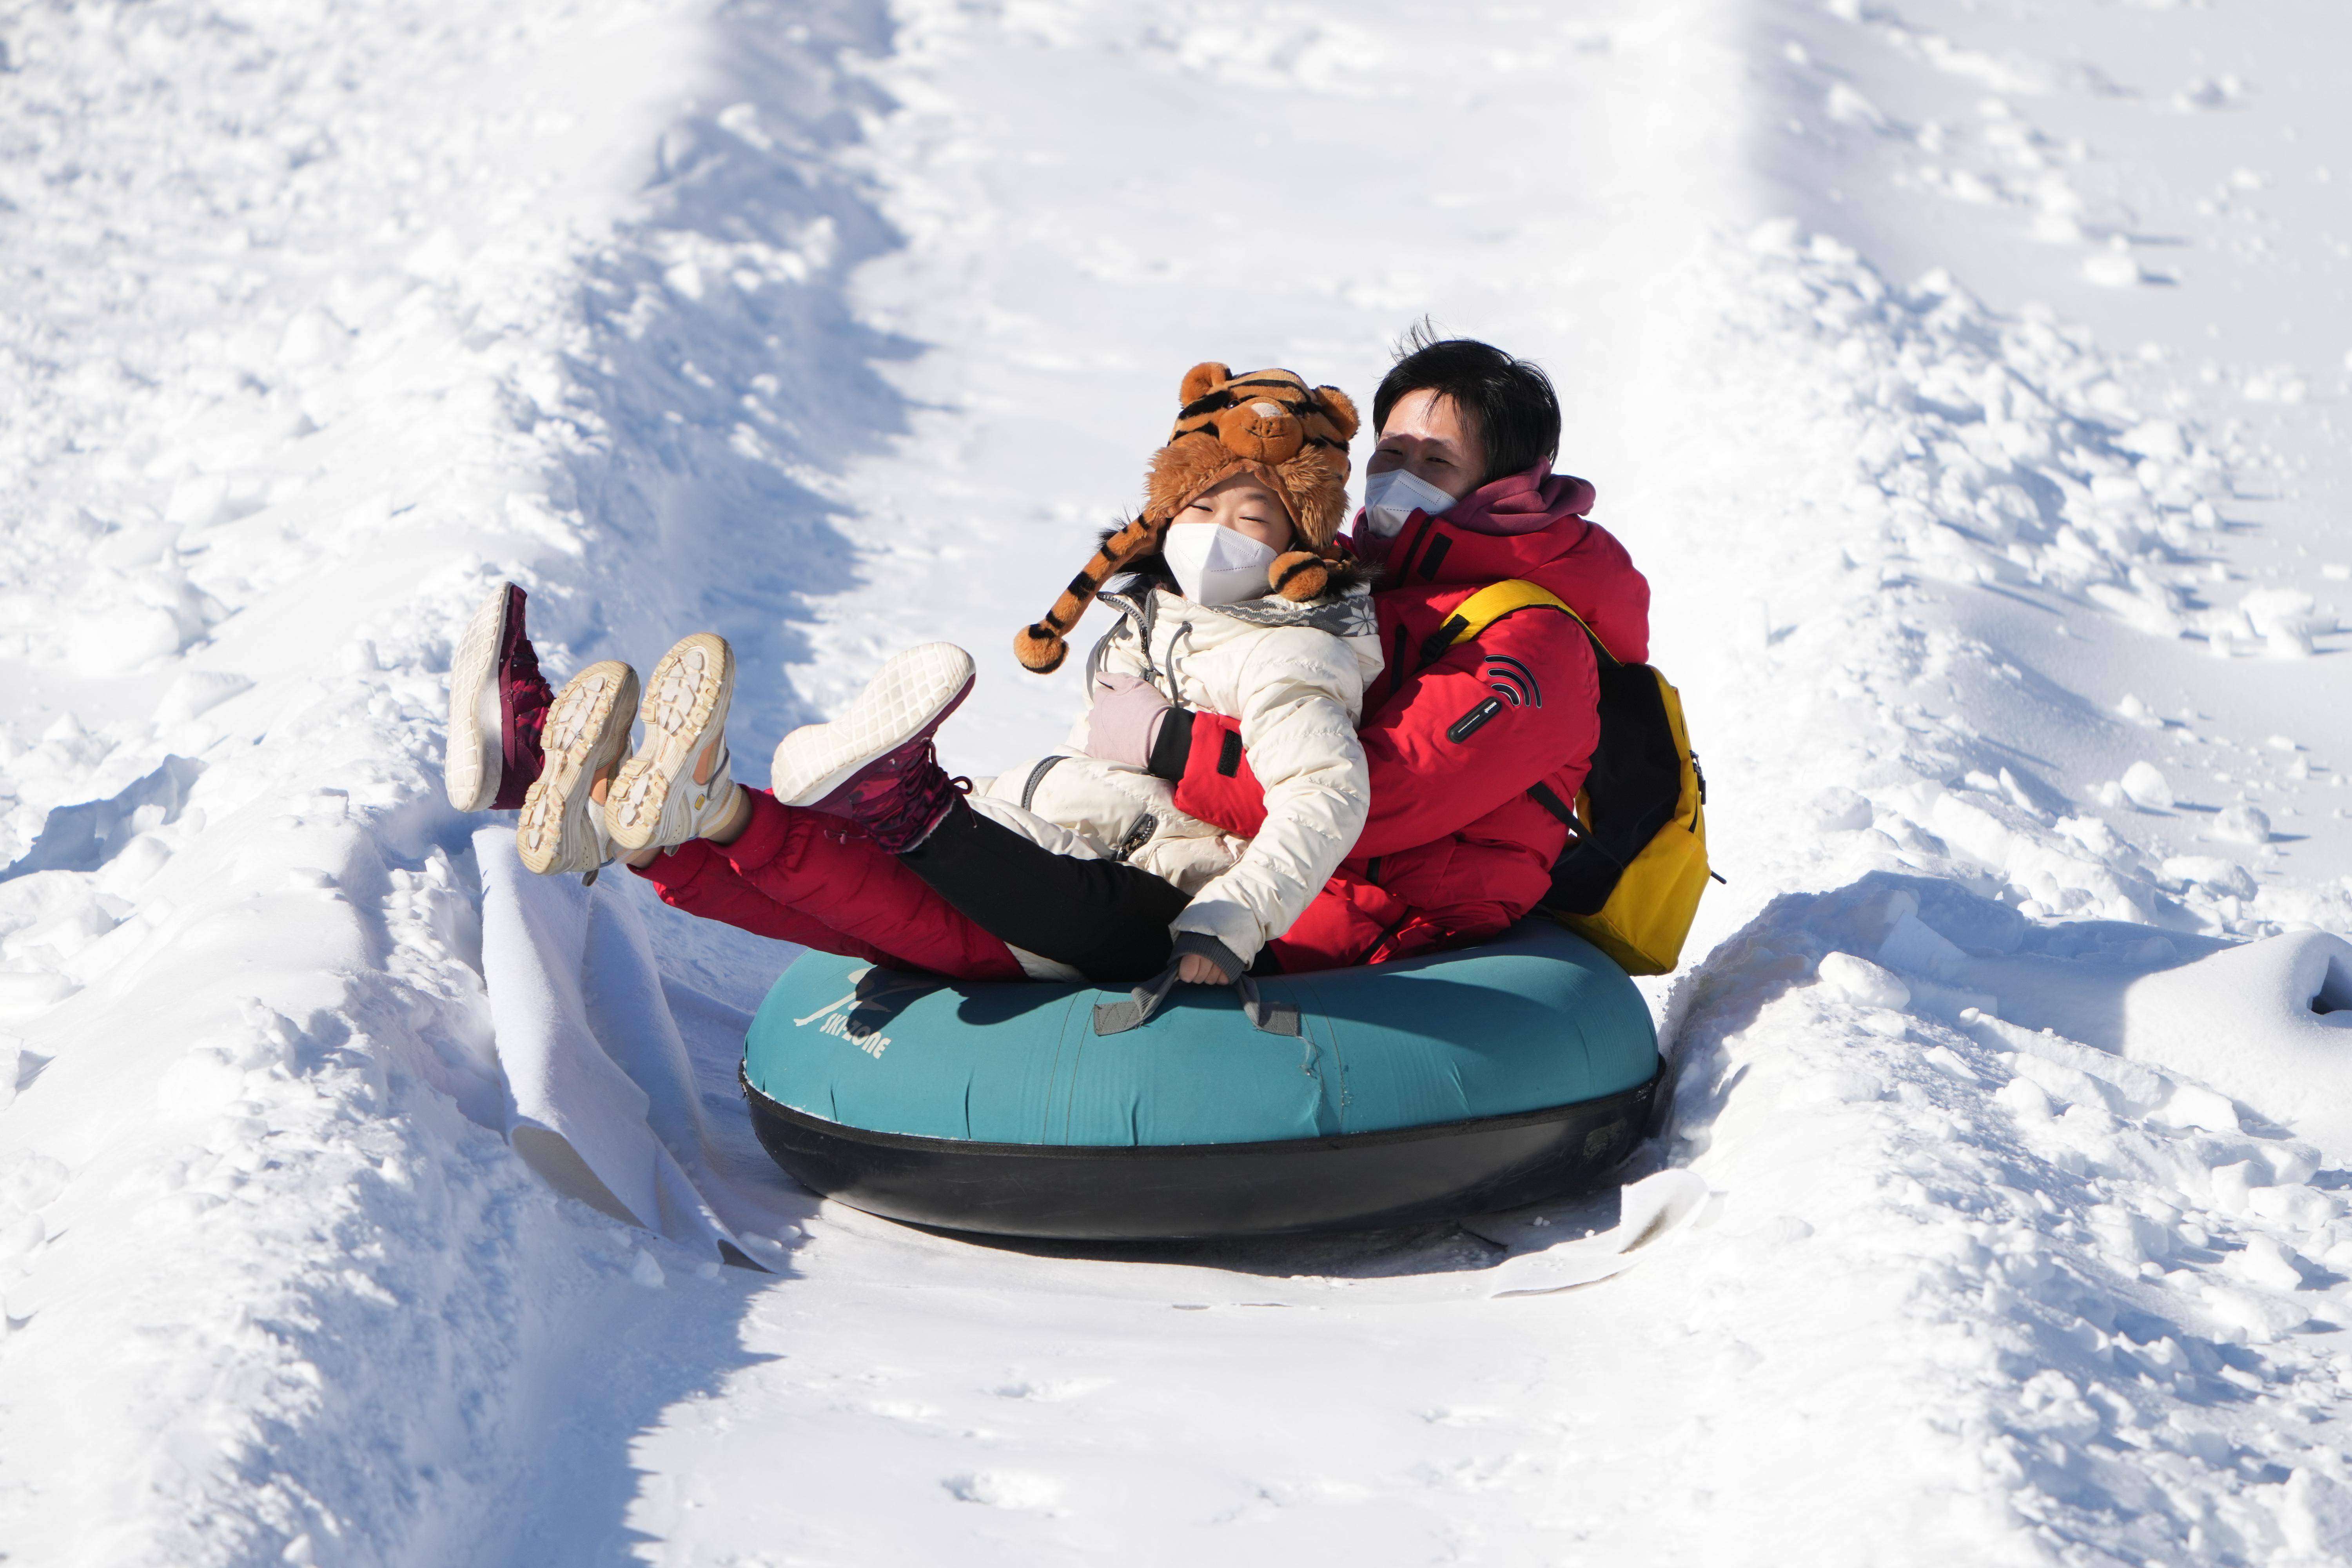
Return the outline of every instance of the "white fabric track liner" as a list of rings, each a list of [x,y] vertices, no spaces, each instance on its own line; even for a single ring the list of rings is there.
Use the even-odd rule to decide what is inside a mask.
[[[535,876],[520,864],[510,828],[481,829],[473,839],[483,888],[482,961],[498,1048],[509,1095],[506,1131],[518,1154],[560,1192],[684,1245],[705,1248],[726,1262],[758,1266],[741,1237],[764,1232],[770,1202],[736,1190],[713,1157],[685,1043],[669,1006],[643,921],[620,889],[583,886],[575,876]]]

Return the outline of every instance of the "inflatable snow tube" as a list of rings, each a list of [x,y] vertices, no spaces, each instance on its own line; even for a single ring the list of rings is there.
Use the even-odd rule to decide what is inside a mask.
[[[1151,1021],[1125,1034],[1097,1035],[1093,1008],[1129,994],[1086,984],[954,982],[809,952],[779,978],[750,1027],[741,1077],[758,1134],[772,1156],[803,1185],[872,1213],[940,1228],[1031,1237],[1145,1239],[1295,1233],[1416,1223],[1532,1204],[1572,1189],[1615,1164],[1641,1135],[1662,1068],[1647,1005],[1623,972],[1587,942],[1539,919],[1478,947],[1375,966],[1260,980],[1265,1000],[1299,1009],[1296,1037],[1255,1028],[1230,987],[1181,986]]]

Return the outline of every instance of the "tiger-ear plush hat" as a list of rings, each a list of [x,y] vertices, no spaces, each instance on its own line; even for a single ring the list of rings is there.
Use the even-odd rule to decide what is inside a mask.
[[[1056,669],[1067,653],[1066,636],[1110,578],[1160,550],[1171,520],[1194,499],[1230,476],[1246,472],[1264,481],[1286,506],[1302,548],[1285,552],[1268,567],[1270,590],[1296,602],[1313,599],[1329,585],[1328,563],[1339,558],[1334,541],[1344,519],[1349,444],[1360,426],[1355,405],[1335,386],[1310,387],[1290,371],[1272,368],[1236,376],[1223,363],[1203,363],[1188,371],[1179,389],[1181,407],[1170,440],[1152,456],[1143,514],[1111,534],[1041,620],[1015,634],[1015,655],[1026,668],[1043,674]]]

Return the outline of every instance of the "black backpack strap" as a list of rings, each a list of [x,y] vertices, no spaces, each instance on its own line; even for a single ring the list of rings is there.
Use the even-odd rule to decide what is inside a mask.
[[[1588,829],[1570,805],[1546,784],[1539,782],[1530,787],[1528,793],[1545,811],[1569,828],[1572,837],[1580,839],[1588,837]]]

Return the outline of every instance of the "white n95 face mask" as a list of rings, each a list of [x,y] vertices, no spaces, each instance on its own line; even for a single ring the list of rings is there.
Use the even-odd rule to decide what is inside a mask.
[[[1185,596],[1205,605],[1234,604],[1267,594],[1271,590],[1267,572],[1278,553],[1266,545],[1231,528],[1213,523],[1178,523],[1168,528],[1161,552]]]
[[[1370,475],[1366,478],[1366,522],[1374,535],[1383,539],[1393,538],[1402,528],[1416,509],[1434,517],[1453,507],[1455,499],[1401,468]]]

